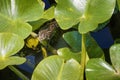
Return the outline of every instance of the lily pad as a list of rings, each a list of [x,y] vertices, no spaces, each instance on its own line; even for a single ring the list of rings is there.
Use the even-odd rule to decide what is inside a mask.
[[[87,0],[86,9],[84,13],[81,18],[81,22],[79,26],[79,31],[80,33],[84,33],[95,30],[97,28],[99,23],[102,23],[108,20],[112,15],[113,14],[116,2],[116,0]],[[104,5],[104,9],[103,7]]]
[[[120,76],[119,73],[116,72],[113,67],[106,62],[101,59],[92,59],[88,61],[86,68],[86,76],[88,80],[120,80]]]
[[[54,14],[55,6],[53,6],[51,7],[45,11],[44,12],[42,18],[45,19],[49,20],[54,18]]]
[[[47,19],[38,19],[40,20],[29,22],[29,23],[32,27],[32,31],[34,31],[40,28],[44,23],[48,21]]]
[[[111,45],[110,52],[110,56],[112,64],[115,68],[117,72],[120,72],[120,44],[116,44],[112,46]]]
[[[81,53],[79,52],[76,53],[71,51],[69,48],[61,48],[57,50],[58,55],[64,58],[66,61],[72,59],[72,58],[78,61],[79,63],[81,59]]]
[[[0,0],[0,18],[1,16],[8,19],[17,20],[21,20],[25,22],[29,21],[33,21],[37,20],[42,16],[44,9],[44,2],[43,4],[42,0],[28,0],[30,1],[26,0]]]
[[[24,62],[25,62],[26,59],[18,57],[13,56],[15,57],[12,56],[15,55],[24,45],[24,40],[19,36],[15,34],[11,33],[0,33],[0,69],[2,69],[9,65],[22,64]]]
[[[88,55],[90,58],[104,58],[104,53],[102,49],[101,48],[90,34],[89,33],[86,37],[86,44]]]
[[[120,12],[120,0],[117,0],[117,2],[119,10]]]
[[[56,7],[53,6],[51,7],[45,11],[44,12],[40,19],[36,21],[29,22],[29,23],[32,27],[32,29],[33,31],[39,28],[46,22],[54,18],[54,8]]]
[[[110,56],[112,64],[112,66],[110,65],[106,62],[101,59],[93,59],[89,60],[86,68],[86,75],[88,80],[120,80],[120,72],[119,74],[120,70],[120,62],[119,64],[120,61],[119,56],[120,58],[119,52],[120,54],[120,44],[117,44],[113,45],[110,49]],[[93,76],[95,77],[90,77]]]
[[[9,32],[14,33],[22,37],[22,38],[26,38],[31,32],[32,31],[32,27],[27,23],[24,23],[20,21],[14,21],[3,18],[0,18],[0,32]]]
[[[87,32],[95,30],[98,26],[98,24],[102,23],[108,20],[112,15],[114,11],[116,0],[64,0],[66,1],[62,0],[56,0],[57,4],[55,11],[55,17],[58,23],[62,29],[68,29],[70,28],[76,24],[80,22],[78,29],[80,33],[87,33]],[[104,5],[104,9],[103,7]]]
[[[79,22],[80,18],[80,15],[81,17],[84,12],[86,3],[86,0],[56,0],[57,4],[55,11],[55,18],[62,29],[68,29],[72,27],[74,25]]]
[[[70,47],[72,51],[76,52],[80,52],[81,50],[81,34],[77,31],[73,31],[65,33],[64,33],[63,37]],[[104,56],[104,52],[103,51],[99,46],[95,40],[89,35],[91,34],[86,34],[86,47],[88,54],[89,57],[92,58],[99,58]]]
[[[0,25],[1,29],[0,27],[0,32],[11,32],[19,35],[23,37],[24,38],[25,38],[31,33],[32,29],[32,27],[25,22],[31,21],[34,21],[39,19],[43,14],[44,9],[44,5],[42,1],[41,0],[37,1],[39,0],[28,0],[30,1],[26,0],[0,0]]]
[[[38,64],[34,71],[32,76],[32,80],[79,80],[80,78],[80,69],[81,67],[79,63],[73,59],[70,60],[65,63],[63,58],[62,58],[58,56],[51,56],[47,58],[46,58]]]
[[[14,56],[10,57],[8,57],[4,59],[4,60],[0,58],[0,70],[5,68],[6,67],[10,65],[18,65],[22,64],[27,60],[25,58]]]
[[[69,45],[72,50],[77,52],[81,50],[81,35],[76,31],[73,31],[65,33],[63,35],[64,40],[69,44]]]
[[[105,26],[106,28],[107,24],[111,21],[109,20],[108,20],[103,23],[98,25],[98,27],[92,32],[96,32],[102,30]]]

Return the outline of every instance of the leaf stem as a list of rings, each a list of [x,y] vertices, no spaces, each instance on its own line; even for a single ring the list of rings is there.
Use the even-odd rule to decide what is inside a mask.
[[[42,55],[43,53],[43,58],[46,58],[48,56],[47,53],[46,49],[42,46],[41,45]]]
[[[85,40],[85,34],[82,34],[82,48],[81,61],[81,67],[82,67],[81,71],[81,75],[80,80],[84,80],[84,74],[86,61],[86,53]]]
[[[26,77],[26,76],[13,66],[8,66],[8,68],[21,78],[23,80],[28,80],[30,79]]]
[[[35,38],[39,37],[38,36],[35,32],[31,32],[31,36]]]

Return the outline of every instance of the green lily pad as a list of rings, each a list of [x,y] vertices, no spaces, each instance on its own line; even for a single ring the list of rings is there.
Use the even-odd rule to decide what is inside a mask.
[[[81,59],[81,53],[79,52],[76,53],[71,51],[69,48],[61,48],[57,50],[58,55],[64,58],[66,61],[72,59],[72,58],[78,61],[79,63]]]
[[[107,26],[107,24],[111,21],[109,20],[103,23],[98,25],[98,27],[93,31],[96,32],[103,29],[103,28]]]
[[[47,58],[46,58],[38,64],[34,71],[32,76],[32,80],[79,80],[80,78],[80,69],[81,67],[79,63],[73,59],[70,60],[65,63],[63,58],[62,58],[58,56],[51,56]]]
[[[117,0],[117,4],[120,12],[120,0]]]
[[[104,58],[104,52],[103,51],[97,43],[89,33],[86,37],[86,44],[88,55],[90,58]]]
[[[26,0],[0,0],[0,17],[3,17],[8,19],[17,20],[21,20],[25,22],[29,21],[33,21],[37,20],[42,16],[44,9],[44,5],[42,1],[40,0],[36,1],[38,0],[28,0],[30,1]]]
[[[22,37],[22,38],[26,38],[31,32],[32,31],[32,27],[27,23],[24,23],[20,21],[14,21],[3,18],[0,18],[0,32],[9,32],[14,33]]]
[[[32,29],[33,31],[39,28],[46,22],[54,18],[54,8],[56,7],[53,6],[51,7],[45,11],[44,12],[40,19],[36,21],[29,22],[29,23],[32,27]]]
[[[35,0],[28,0],[30,1],[26,0],[0,0],[0,25],[1,29],[0,27],[0,32],[11,32],[19,35],[23,37],[24,38],[25,38],[30,34],[32,30],[31,26],[26,23],[25,22],[38,20],[43,14],[44,9],[44,5],[42,1],[40,0],[39,1]]]
[[[32,27],[32,31],[34,31],[40,28],[44,23],[48,21],[47,19],[38,19],[40,20],[29,22],[29,23]]]
[[[103,51],[99,46],[95,40],[89,35],[91,34],[86,34],[86,47],[88,54],[89,57],[92,58],[99,58],[104,56],[104,52]],[[81,34],[77,31],[70,31],[72,32],[68,32],[63,35],[63,37],[70,47],[72,51],[79,52],[81,51]]]
[[[54,14],[55,6],[53,6],[51,7],[44,12],[42,18],[45,19],[49,20],[54,18]]]
[[[20,57],[14,56],[12,57],[8,57],[4,59],[4,60],[0,58],[0,70],[3,69],[9,65],[18,65],[23,64],[26,60],[27,59]]]
[[[119,73],[116,72],[113,67],[106,62],[101,59],[92,59],[88,61],[86,68],[86,76],[88,80],[120,80],[120,76]]]
[[[101,59],[93,59],[89,60],[86,68],[86,75],[88,80],[120,80],[120,72],[119,74],[120,70],[120,62],[119,64],[120,60],[119,58],[120,56],[119,54],[120,50],[120,44],[114,44],[110,49],[110,59],[111,57],[112,66],[110,65],[106,62]],[[93,76],[95,77],[90,77]]]
[[[80,18],[80,15],[81,17],[85,9],[83,8],[85,8],[86,0],[56,0],[57,4],[55,11],[55,18],[62,29],[68,29],[72,27],[74,25],[79,22]]]
[[[65,33],[63,35],[64,40],[69,44],[69,45],[72,50],[77,52],[81,50],[81,35],[76,31],[73,31]]]
[[[64,0],[66,1],[62,0],[56,0],[57,4],[55,11],[55,17],[58,23],[62,29],[68,29],[72,27],[74,25],[80,22],[78,29],[80,33],[87,33],[87,32],[95,30],[98,26],[98,24],[102,23],[106,21],[112,16],[115,6],[116,0]],[[104,5],[104,9],[103,7]]]
[[[116,0],[87,0],[86,9],[82,17],[81,18],[81,22],[79,26],[79,31],[80,33],[84,33],[95,30],[98,26],[99,23],[102,23],[106,21],[112,16],[115,6]],[[104,5],[104,9],[103,7]]]
[[[9,65],[17,64],[21,64],[21,63],[25,62],[25,59],[18,57],[10,57],[13,55],[17,53],[24,45],[24,40],[19,36],[15,34],[9,33],[0,33],[0,69],[2,69]]]
[[[112,46],[111,45],[110,52],[110,56],[112,64],[115,68],[117,72],[120,72],[120,44],[116,44]]]

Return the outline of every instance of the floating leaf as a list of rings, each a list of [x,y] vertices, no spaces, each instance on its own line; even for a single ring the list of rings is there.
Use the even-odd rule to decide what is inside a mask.
[[[86,37],[86,45],[88,54],[90,58],[104,58],[104,52],[103,51],[94,39],[89,33]]]
[[[0,57],[4,58],[2,57],[8,57],[15,54],[16,53],[24,46],[24,40],[20,37],[17,35],[10,33],[0,33]]]
[[[2,69],[9,65],[21,64],[21,63],[25,62],[25,59],[18,57],[10,57],[13,55],[17,53],[24,45],[24,40],[19,36],[15,34],[9,33],[0,33],[0,69]]]
[[[29,24],[21,22],[22,21],[14,21],[3,18],[0,18],[0,32],[9,32],[14,33],[22,37],[23,38],[25,38],[31,33],[32,29],[32,28]]]
[[[78,61],[79,63],[81,59],[81,53],[79,52],[76,53],[71,51],[69,48],[61,48],[57,50],[58,55],[62,57],[66,60],[69,60],[73,58],[74,59]]]
[[[110,49],[110,56],[112,63],[113,67],[106,62],[101,59],[93,59],[89,60],[87,65],[86,70],[87,79],[90,80],[120,80],[120,72],[119,74],[120,70],[120,62],[119,64],[120,60],[119,58],[120,56],[119,54],[120,50],[120,44],[117,44],[113,45]],[[93,76],[95,77],[90,77]]]
[[[25,38],[30,34],[32,30],[31,26],[24,22],[39,20],[38,19],[42,16],[44,9],[44,5],[42,1],[40,0],[39,1],[35,0],[28,0],[30,1],[26,0],[0,0],[0,25],[1,29],[0,27],[0,32],[11,32],[19,35],[23,37],[24,38]]]
[[[62,0],[57,0],[57,5],[55,11],[55,17],[58,23],[62,29],[68,29],[75,25],[76,24],[80,22],[78,29],[80,33],[87,33],[87,32],[95,30],[98,26],[99,23],[102,23],[109,19],[112,15],[114,11],[116,0],[64,0],[66,1]],[[103,7],[104,5],[104,9]]]
[[[110,56],[112,63],[115,68],[117,72],[120,72],[120,44],[116,44],[112,46],[111,45],[110,52]]]
[[[74,25],[79,22],[80,18],[80,15],[81,17],[85,9],[86,1],[87,0],[57,0],[56,3],[57,1],[57,5],[55,11],[55,17],[57,21],[62,29],[68,29],[72,27]]]
[[[18,56],[14,56],[12,57],[8,57],[4,59],[4,60],[0,58],[0,70],[3,69],[9,65],[19,65],[25,62],[27,60],[25,58],[17,57]]]
[[[15,20],[21,20],[25,22],[30,21],[38,20],[42,15],[44,10],[44,5],[42,1],[41,0],[37,1],[39,0],[28,0],[30,1],[26,0],[0,0],[0,17],[2,17],[6,18],[10,20],[10,19]]]
[[[77,31],[70,31],[72,32],[68,32],[63,35],[63,37],[70,47],[72,51],[79,52],[81,51],[81,34]],[[88,34],[86,34],[86,47],[88,54],[90,58],[96,58],[103,57],[104,56],[104,52],[102,50],[93,38]]]
[[[78,62],[73,59],[70,60],[65,63],[63,58],[62,58],[58,56],[51,56],[47,58],[46,58],[38,64],[34,71],[32,76],[32,80],[79,80],[80,76],[80,68],[81,68]]]
[[[101,59],[92,59],[88,61],[86,68],[86,76],[88,80],[120,80],[120,76],[119,73],[115,72],[114,68],[111,66],[106,62]]]
[[[107,24],[111,21],[109,20],[103,23],[98,25],[98,27],[92,32],[96,32],[102,30],[105,26],[106,28]]]
[[[34,31],[40,28],[44,23],[48,21],[47,19],[40,19],[40,20],[29,22],[29,23],[32,27],[33,32]]]
[[[82,17],[81,18],[81,22],[79,26],[79,32],[81,33],[85,33],[91,31],[92,31],[97,28],[99,23],[102,23],[109,19],[112,15],[114,11],[116,0],[88,0],[86,5],[86,9]],[[104,5],[104,9],[103,7]]]
[[[51,7],[44,12],[42,18],[45,19],[49,20],[54,18],[54,11],[55,7],[53,6]]]
[[[120,12],[120,0],[117,0],[117,2],[119,10]]]
[[[33,27],[33,31],[39,28],[46,22],[54,18],[54,6],[50,8],[45,11],[40,19],[36,21],[29,22],[29,24]]]
[[[70,32],[64,33],[63,37],[66,42],[68,43],[72,50],[77,52],[81,50],[81,35],[76,31],[72,31]]]

